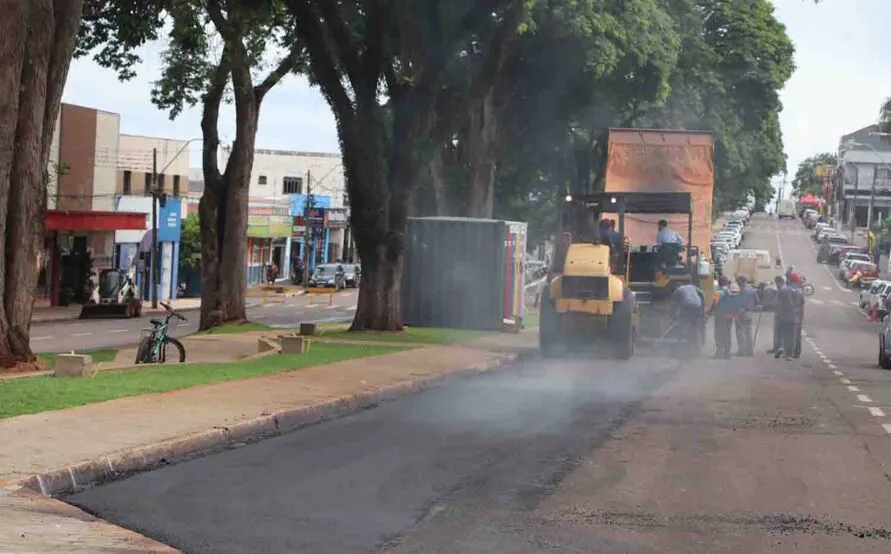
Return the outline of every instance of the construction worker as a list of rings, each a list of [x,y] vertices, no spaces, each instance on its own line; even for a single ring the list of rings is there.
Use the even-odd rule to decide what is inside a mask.
[[[712,306],[715,314],[714,332],[716,347],[715,358],[729,359],[731,355],[733,323],[739,316],[745,305],[746,297],[740,294],[739,286],[730,282],[729,278],[722,276],[719,280],[720,291],[718,301]]]
[[[773,339],[772,347],[767,350],[767,354],[773,354],[781,348],[780,325],[776,310],[774,312]],[[776,288],[776,295],[778,296],[779,292],[786,286],[786,281],[784,277],[779,275],[775,277],[774,281]]]
[[[736,277],[736,283],[740,290],[739,294],[743,297],[741,310],[738,317],[735,321],[735,333],[738,347],[737,356],[753,356],[753,338],[752,331],[753,313],[758,310],[760,302],[757,291],[749,285],[746,277],[741,275]]]
[[[675,317],[682,329],[682,340],[686,341],[688,345],[692,345],[691,353],[698,354],[701,341],[701,335],[700,328],[705,315],[705,296],[702,290],[694,284],[685,284],[678,287],[672,294],[672,300],[674,304]]]
[[[788,284],[778,293],[776,309],[776,316],[778,324],[780,337],[780,348],[773,353],[776,359],[783,357],[787,360],[792,359],[796,354],[800,355],[799,344],[804,312],[804,295],[795,285],[800,283],[800,276],[793,271],[789,276]]]

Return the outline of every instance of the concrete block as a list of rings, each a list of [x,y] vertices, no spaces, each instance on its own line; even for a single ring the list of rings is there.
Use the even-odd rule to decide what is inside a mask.
[[[318,335],[318,328],[317,324],[313,323],[300,323],[299,334],[305,336],[314,336]]]
[[[306,337],[300,336],[295,336],[291,337],[283,336],[281,339],[282,354],[303,354],[309,349],[309,341]]]
[[[267,352],[278,349],[278,346],[270,338],[264,337],[258,338],[258,353],[262,353]]]
[[[93,373],[93,365],[91,356],[87,355],[69,354],[60,354],[56,357],[55,366],[55,376],[74,377],[90,377]]]

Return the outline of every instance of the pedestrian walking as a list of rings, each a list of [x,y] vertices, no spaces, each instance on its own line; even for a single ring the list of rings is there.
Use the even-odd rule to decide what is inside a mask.
[[[735,332],[738,348],[736,355],[748,357],[754,355],[753,346],[752,325],[754,312],[757,311],[760,302],[757,291],[749,285],[745,276],[737,276],[736,283],[740,291],[739,293],[742,297],[741,303],[742,305],[738,316],[735,320]]]
[[[804,296],[800,289],[792,285],[800,282],[800,276],[793,271],[789,276],[788,283],[778,294],[776,312],[780,337],[780,348],[775,351],[774,357],[778,359],[782,356],[785,360],[789,360],[795,357],[803,320],[804,308]]]
[[[767,350],[767,354],[773,354],[781,348],[780,327],[776,308],[774,312],[773,339],[771,348]],[[786,279],[782,276],[776,276],[774,280],[776,288],[776,294],[775,298],[778,297],[779,293],[786,285]]]

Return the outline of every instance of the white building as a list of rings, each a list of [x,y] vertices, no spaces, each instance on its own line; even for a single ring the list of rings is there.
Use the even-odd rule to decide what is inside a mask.
[[[250,183],[249,248],[249,281],[257,282],[263,279],[266,267],[273,262],[279,269],[279,277],[288,277],[291,260],[298,257],[303,258],[312,267],[318,263],[326,263],[345,257],[344,242],[348,240],[347,223],[348,200],[345,189],[345,178],[340,154],[256,149]],[[307,196],[311,194],[314,211],[310,218],[313,234],[308,241],[308,257],[304,247],[305,223],[303,219]],[[221,150],[220,167],[224,168],[231,151],[227,146]]]
[[[836,189],[835,201],[839,203],[838,212],[847,224],[855,217],[858,226],[866,226],[880,218],[888,217],[891,213],[891,142],[878,131],[878,125],[871,125],[840,137],[838,155],[839,184]]]

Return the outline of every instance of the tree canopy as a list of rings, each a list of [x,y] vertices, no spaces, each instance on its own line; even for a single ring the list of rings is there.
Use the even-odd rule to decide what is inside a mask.
[[[823,178],[818,175],[817,166],[828,165],[835,167],[837,163],[837,157],[835,153],[821,153],[810,157],[799,163],[794,177],[792,181],[793,193],[797,196],[802,196],[808,194],[812,194],[816,196],[822,196],[823,192]]]

